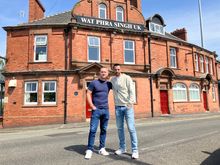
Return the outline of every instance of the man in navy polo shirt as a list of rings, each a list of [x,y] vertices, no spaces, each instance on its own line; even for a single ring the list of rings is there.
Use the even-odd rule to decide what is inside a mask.
[[[109,116],[108,95],[111,88],[112,90],[112,85],[108,80],[107,82],[108,76],[108,69],[104,67],[100,69],[100,75],[98,80],[95,80],[90,83],[88,87],[87,95],[87,99],[89,104],[92,109],[92,114],[90,122],[90,130],[88,140],[88,145],[85,157],[85,159],[90,159],[92,156],[95,138],[96,133],[100,120],[100,137],[99,154],[103,155],[105,156],[110,154],[105,150],[105,143]]]

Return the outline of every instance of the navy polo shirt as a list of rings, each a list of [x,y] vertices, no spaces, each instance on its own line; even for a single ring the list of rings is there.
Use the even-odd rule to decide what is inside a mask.
[[[102,109],[107,109],[109,108],[108,103],[108,94],[110,90],[111,88],[112,90],[112,86],[111,82],[107,81],[103,81],[99,79],[93,81],[89,84],[88,88],[92,93],[92,98],[93,104],[97,107],[95,108]]]

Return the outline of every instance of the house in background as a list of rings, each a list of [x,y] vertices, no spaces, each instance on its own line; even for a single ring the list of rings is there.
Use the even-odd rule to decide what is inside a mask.
[[[136,118],[175,114],[215,112],[219,112],[219,104],[216,62],[216,53],[187,42],[187,29],[178,29],[171,33],[167,33],[165,29],[165,22],[160,14],[156,14],[146,20],[142,13],[141,0],[80,0],[73,6],[72,10],[44,18],[45,9],[39,0],[29,0],[29,22],[13,26],[3,27],[7,33],[7,62],[4,74],[5,78],[5,106],[3,118],[3,127],[25,126],[56,123],[79,122],[85,121],[91,116],[91,111],[86,101],[86,90],[89,83],[97,77],[99,69],[104,65],[111,70],[115,63],[121,64],[123,72],[130,75],[134,81],[134,87],[136,94],[136,102],[134,106]],[[114,107],[112,91],[109,98],[111,118],[114,118]]]

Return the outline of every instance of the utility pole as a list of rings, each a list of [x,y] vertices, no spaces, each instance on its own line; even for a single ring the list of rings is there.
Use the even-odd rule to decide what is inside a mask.
[[[201,47],[204,47],[203,38],[203,24],[202,13],[201,0],[198,0],[199,10],[200,23],[200,27],[201,39]]]

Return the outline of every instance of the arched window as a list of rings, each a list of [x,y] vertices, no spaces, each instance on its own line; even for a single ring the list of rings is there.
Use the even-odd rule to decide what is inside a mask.
[[[198,85],[196,84],[191,84],[189,89],[189,93],[190,101],[200,101],[200,90]]]
[[[99,6],[99,18],[102,19],[107,19],[107,8],[105,4],[101,3]]]
[[[186,84],[180,83],[176,83],[173,87],[173,100],[176,102],[182,102],[187,101],[187,89],[185,85]]]
[[[121,7],[117,7],[116,10],[116,21],[119,21],[124,22],[124,9]]]

